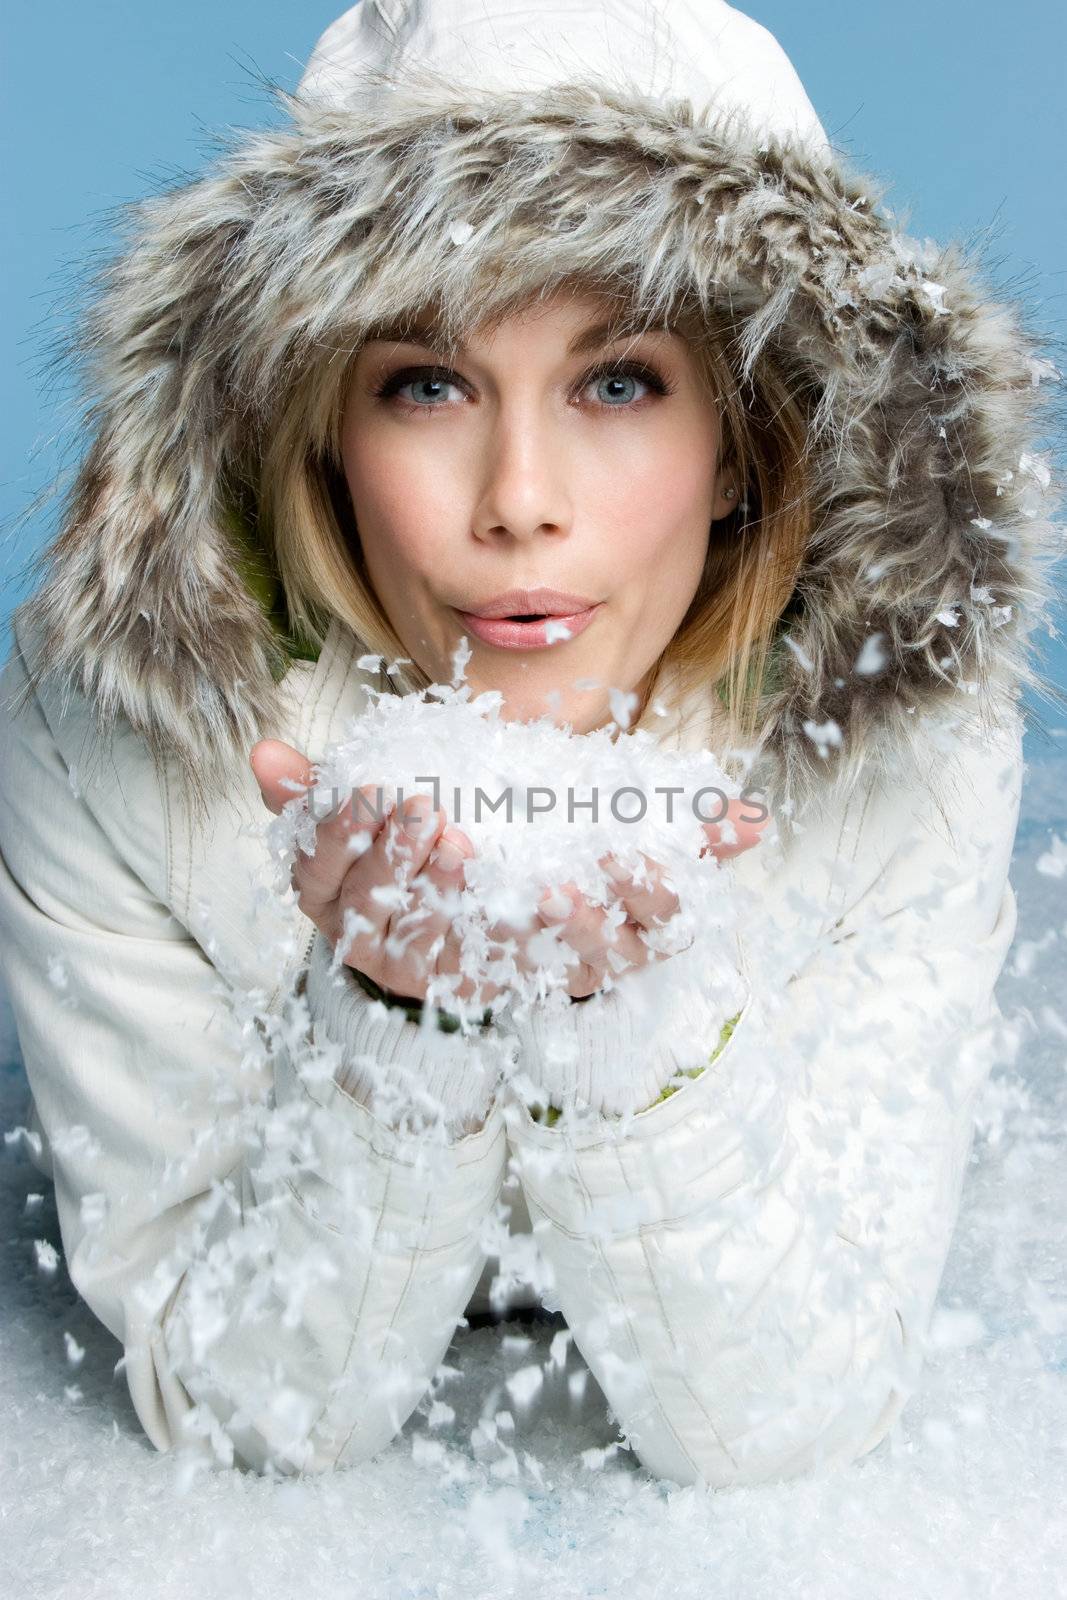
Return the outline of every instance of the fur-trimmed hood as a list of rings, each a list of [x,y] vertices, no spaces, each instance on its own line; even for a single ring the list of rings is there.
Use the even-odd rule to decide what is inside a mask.
[[[873,755],[909,746],[922,713],[957,701],[984,716],[1028,684],[1047,690],[1031,661],[1033,627],[1048,616],[1059,537],[1048,460],[1035,446],[1055,368],[1026,329],[1020,306],[991,299],[962,252],[904,237],[879,202],[879,185],[801,141],[759,139],[741,116],[711,120],[688,105],[596,81],[478,92],[408,72],[348,102],[282,94],[287,125],[237,138],[210,173],[130,207],[128,237],[80,324],[71,353],[84,367],[91,443],[28,609],[46,642],[34,668],[87,695],[103,723],[124,714],[157,754],[175,756],[200,780],[239,758],[274,725],[278,647],[264,609],[241,576],[224,495],[227,483],[251,484],[280,402],[326,345],[344,355],[375,326],[434,300],[459,322],[569,274],[611,275],[653,316],[685,304],[731,308],[746,371],[769,342],[807,398],[815,518],[809,549],[781,626],[785,648],[766,708],[764,750],[801,796],[856,770]]]

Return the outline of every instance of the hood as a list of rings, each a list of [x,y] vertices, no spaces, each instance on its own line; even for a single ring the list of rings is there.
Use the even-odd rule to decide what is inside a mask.
[[[917,722],[948,704],[983,718],[1028,685],[1051,692],[1033,665],[1032,630],[1049,615],[1058,538],[1049,461],[1036,448],[1055,372],[1017,304],[992,298],[963,252],[900,234],[873,181],[833,154],[775,41],[746,19],[753,50],[772,50],[780,96],[747,115],[763,76],[733,57],[734,105],[709,69],[705,96],[685,67],[682,99],[620,71],[608,44],[575,82],[529,72],[506,33],[516,88],[486,67],[483,81],[402,52],[407,25],[447,16],[446,6],[363,0],[294,97],[277,91],[287,116],[283,127],[236,137],[207,174],[130,207],[123,247],[101,278],[69,352],[84,373],[91,441],[28,610],[45,642],[32,668],[87,695],[102,723],[124,714],[157,754],[176,757],[197,784],[229,768],[276,725],[279,635],[247,578],[247,552],[234,532],[226,485],[251,485],[279,403],[323,349],[351,350],[369,330],[433,299],[459,321],[570,274],[612,275],[652,315],[682,303],[731,309],[746,370],[769,343],[806,397],[815,513],[809,547],[780,628],[759,743],[769,781],[801,800],[850,779],[869,761],[913,747]],[[667,15],[616,0],[591,10],[607,20]],[[374,22],[377,58],[360,32],[347,67],[341,49],[358,16]],[[557,7],[514,3],[530,28]],[[630,64],[649,55],[631,26]],[[460,36],[438,25],[442,51]],[[478,56],[470,33],[460,38],[467,59]]]

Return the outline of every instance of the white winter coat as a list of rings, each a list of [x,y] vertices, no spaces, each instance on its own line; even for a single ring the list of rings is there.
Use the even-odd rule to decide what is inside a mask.
[[[923,1339],[953,1228],[972,1135],[972,1110],[997,1044],[995,983],[1013,934],[1016,908],[1008,874],[1022,772],[1020,724],[982,743],[943,733],[944,816],[926,790],[870,783],[775,847],[758,846],[726,867],[754,896],[740,952],[748,992],[743,1017],[711,1069],[650,1109],[571,1144],[513,1100],[496,1102],[481,1128],[437,1149],[425,1174],[387,1126],[334,1084],[301,1082],[282,1048],[257,1075],[226,995],[257,989],[279,1003],[308,956],[320,1004],[329,945],[293,904],[269,903],[262,800],[250,768],[235,775],[234,803],[193,831],[180,784],[157,776],[138,738],[121,733],[103,760],[84,709],[44,694],[0,722],[4,858],[0,881],[5,968],[33,1096],[39,1165],[54,1176],[64,1252],[73,1284],[125,1348],[125,1372],[140,1420],[159,1449],[204,1436],[249,1464],[318,1469],[366,1458],[391,1438],[425,1390],[465,1310],[485,1309],[494,1266],[479,1239],[514,1155],[521,1188],[510,1226],[533,1231],[567,1324],[644,1464],[677,1482],[746,1483],[849,1460],[876,1445],[893,1423],[916,1381]],[[283,681],[286,740],[315,757],[361,705],[358,640],[336,623],[317,663],[295,661]],[[287,1106],[309,1094],[325,1109],[336,1136],[316,1135],[305,1166],[286,1172],[239,1118],[220,1112],[220,1082],[235,1104]],[[398,1012],[385,1017],[354,983],[329,1005],[342,1054],[389,1045],[417,1072],[425,1035]],[[23,621],[1,682],[5,707],[23,684],[32,638]],[[308,1298],[293,1316],[291,1278],[303,1268]]]
[[[528,1275],[559,1308],[641,1461],[677,1482],[750,1483],[853,1460],[882,1440],[914,1387],[967,1165],[974,1103],[999,1046],[994,987],[1016,924],[1009,869],[1022,773],[1021,687],[1036,684],[1026,641],[1049,601],[1048,566],[1059,541],[1041,500],[1050,474],[1031,444],[1048,374],[1015,308],[990,300],[959,253],[907,238],[826,140],[793,70],[772,38],[728,5],[602,0],[582,8],[581,73],[543,46],[557,36],[555,0],[363,0],[333,27],[287,123],[243,139],[209,172],[133,209],[131,235],[77,331],[94,432],[39,588],[18,614],[0,701],[0,903],[4,964],[72,1282],[119,1340],[137,1414],[160,1449],[186,1443],[261,1468],[320,1470],[373,1455],[411,1415],[465,1310],[488,1305],[497,1199],[513,1156],[512,1227],[538,1249]],[[272,438],[322,420],[345,355],[375,328],[432,303],[454,333],[545,286],[605,274],[653,320],[702,306],[728,322],[739,386],[773,362],[805,413],[810,534],[779,620],[777,674],[762,706],[771,808],[786,828],[726,867],[749,898],[736,944],[742,1018],[711,1065],[658,1102],[669,1052],[641,1047],[621,993],[572,1008],[580,1047],[647,1092],[647,1109],[576,1132],[537,1121],[510,1095],[465,1135],[415,1148],[361,1099],[358,1056],[420,1072],[430,1059],[484,1072],[474,1039],[431,1035],[330,974],[327,942],[270,886],[262,802],[247,757],[258,738],[277,736],[316,758],[361,707],[358,630],[338,579],[318,661],[291,660],[239,569],[231,506],[260,533],[257,475]],[[317,1075],[295,1068],[290,1021],[324,1044]],[[359,539],[333,482],[339,565]],[[693,1060],[707,1059],[721,1018],[693,1024]],[[697,714],[663,738],[707,739],[710,723]],[[536,1028],[512,1035],[537,1081]],[[432,74],[407,76],[405,52],[426,52]]]

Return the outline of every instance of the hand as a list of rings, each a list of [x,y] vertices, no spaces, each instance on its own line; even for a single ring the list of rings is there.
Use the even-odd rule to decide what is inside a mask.
[[[709,843],[701,852],[701,856],[710,853],[720,862],[732,859],[758,844],[770,819],[769,813],[758,820],[746,819],[743,814],[750,802],[739,797],[728,801],[726,816],[718,822],[703,824]],[[722,835],[731,830],[736,835],[734,842],[727,842]]]
[[[395,995],[424,1000],[432,977],[460,973],[460,942],[453,930],[454,897],[463,886],[464,862],[475,853],[472,843],[460,829],[446,825],[443,809],[434,811],[427,796],[414,795],[405,800],[402,817],[393,806],[377,806],[381,785],[368,784],[356,791],[337,812],[316,824],[314,855],[298,849],[291,879],[301,909],[335,947],[343,943],[347,912],[355,914],[357,932],[342,951],[342,960]],[[300,791],[313,787],[312,765],[299,751],[281,741],[265,740],[254,746],[249,759],[267,805],[276,814]],[[454,990],[459,998],[484,1006],[501,991],[489,982],[477,989],[465,976]]]
[[[563,940],[576,950],[580,958],[578,966],[571,968],[567,989],[573,998],[583,998],[601,989],[610,970],[613,978],[670,956],[650,949],[640,936],[668,923],[681,907],[677,897],[664,878],[664,868],[644,854],[640,882],[622,869],[610,854],[599,861],[616,884],[616,897],[627,911],[627,921],[616,928],[613,942],[608,939],[609,908],[592,905],[570,882],[542,897],[538,913],[544,925],[556,925]],[[737,798],[729,801],[726,815],[720,822],[703,824],[708,843],[701,851],[721,861],[730,860],[759,843],[770,815],[755,821],[741,817],[749,802]],[[728,842],[722,835],[732,832],[736,837]]]
[[[453,930],[453,896],[463,887],[465,862],[475,854],[471,841],[459,828],[444,825],[443,810],[433,811],[427,796],[412,796],[405,802],[403,818],[384,806],[380,819],[375,810],[379,786],[371,783],[356,791],[367,804],[348,804],[317,824],[315,854],[298,851],[291,879],[301,909],[335,947],[343,941],[346,910],[356,914],[358,931],[342,952],[342,960],[396,995],[425,998],[431,977],[460,974],[460,942]],[[500,922],[488,930],[491,943],[510,943],[516,966],[527,974],[535,968],[527,949],[529,940],[553,925],[580,957],[568,975],[567,991],[579,999],[600,989],[609,970],[616,976],[667,956],[649,949],[639,935],[667,922],[680,906],[657,863],[644,856],[646,877],[639,884],[608,856],[602,862],[617,881],[617,895],[628,915],[611,942],[607,936],[607,908],[593,907],[571,884],[542,897],[533,925],[521,930]],[[301,790],[313,787],[312,764],[292,746],[267,739],[254,746],[250,760],[266,804],[276,814]],[[704,825],[709,844],[701,851],[728,860],[758,842],[767,819],[755,823],[741,821],[742,800],[733,800],[724,820],[735,824],[736,842],[723,841],[724,823]],[[454,990],[458,998],[484,1006],[502,990],[487,980],[477,987],[465,976]]]

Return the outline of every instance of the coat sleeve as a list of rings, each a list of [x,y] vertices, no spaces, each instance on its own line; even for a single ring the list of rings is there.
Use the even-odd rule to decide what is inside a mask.
[[[788,980],[775,981],[775,927],[770,922],[756,938],[768,959],[751,964],[749,997],[726,1042],[700,1074],[639,1115],[548,1127],[515,1098],[505,1112],[528,1208],[564,1314],[627,1439],[649,1471],[676,1481],[720,1487],[784,1479],[854,1461],[884,1439],[919,1381],[928,1326],[955,1223],[973,1135],[973,1105],[1002,1043],[994,987],[1014,933],[1017,907],[1008,876],[1023,770],[1020,721],[1009,729],[942,753],[941,770],[953,773],[939,801],[885,791],[864,810],[857,856],[884,863]]]
[[[355,1050],[372,1059],[377,1049],[415,1074],[429,1051],[450,1051],[449,1070],[482,1065],[475,1037],[441,1035],[439,1046],[350,989],[328,999],[328,1028],[296,984],[277,1012],[249,1019],[198,943],[121,857],[73,783],[36,698],[11,711],[26,674],[16,648],[0,681],[0,910],[2,961],[39,1127],[48,1141],[64,1255],[76,1290],[124,1347],[125,1374],[140,1421],[160,1451],[181,1445],[215,1460],[286,1472],[322,1470],[371,1456],[402,1427],[442,1358],[486,1258],[478,1230],[502,1183],[507,1141],[498,1104],[463,1135],[403,1136],[340,1085]],[[319,989],[329,991],[328,948],[318,954]]]

